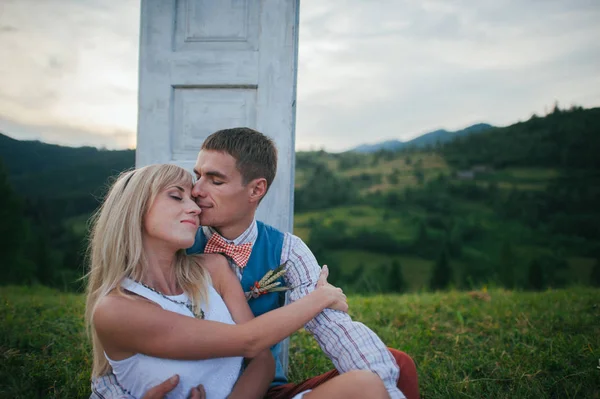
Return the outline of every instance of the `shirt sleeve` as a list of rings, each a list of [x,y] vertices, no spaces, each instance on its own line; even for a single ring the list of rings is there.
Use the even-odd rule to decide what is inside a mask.
[[[397,387],[397,383],[400,372],[395,360],[381,339],[370,329],[362,323],[353,321],[347,313],[330,309],[326,309],[304,326],[314,337],[324,352],[332,361],[337,370],[341,373],[353,370],[369,370],[377,374],[382,379],[391,398],[395,399],[406,398]],[[289,293],[289,301],[293,302],[313,291],[319,276],[321,268],[315,257],[303,241],[299,238],[290,234],[286,234],[281,260],[286,266],[287,271],[285,275],[286,283],[293,288]]]
[[[92,380],[91,388],[92,392],[89,399],[136,399],[136,398],[128,394],[120,385],[116,379],[116,376],[112,373],[99,377]]]

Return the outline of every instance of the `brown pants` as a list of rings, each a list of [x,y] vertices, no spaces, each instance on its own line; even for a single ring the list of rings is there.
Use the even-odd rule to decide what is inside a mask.
[[[388,348],[395,359],[400,369],[400,375],[397,384],[398,388],[403,392],[407,399],[419,399],[419,394],[418,377],[415,364],[412,358],[405,353],[392,348]],[[301,392],[309,389],[313,389],[336,376],[340,374],[334,369],[319,376],[313,377],[299,383],[290,383],[270,388],[265,398],[270,399],[288,399]]]

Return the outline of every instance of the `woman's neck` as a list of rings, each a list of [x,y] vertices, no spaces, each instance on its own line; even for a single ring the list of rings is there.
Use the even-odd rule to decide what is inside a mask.
[[[166,295],[177,295],[182,293],[182,289],[178,286],[174,268],[174,264],[176,256],[176,251],[163,247],[157,243],[144,242],[144,255],[146,264],[144,266],[146,271],[143,283]]]

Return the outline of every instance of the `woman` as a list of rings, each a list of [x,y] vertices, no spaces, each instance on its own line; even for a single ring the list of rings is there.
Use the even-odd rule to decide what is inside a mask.
[[[121,384],[133,396],[140,398],[146,390],[174,374],[179,374],[180,383],[168,397],[185,397],[191,388],[202,384],[208,398],[241,397],[261,397],[266,391],[274,373],[273,361],[268,348],[293,333],[326,307],[347,311],[346,299],[340,289],[325,284],[295,303],[254,318],[247,304],[239,282],[221,255],[185,256],[185,248],[192,246],[198,225],[200,210],[191,197],[192,179],[189,173],[175,165],[153,165],[122,174],[112,187],[95,217],[90,242],[91,265],[89,276],[86,316],[91,330],[94,350],[93,378],[102,375],[112,369]],[[366,382],[371,397],[388,396],[382,383],[373,373],[356,371],[339,376],[306,394],[305,398],[332,397],[348,397],[347,392],[353,383]],[[252,359],[241,375],[242,357]]]

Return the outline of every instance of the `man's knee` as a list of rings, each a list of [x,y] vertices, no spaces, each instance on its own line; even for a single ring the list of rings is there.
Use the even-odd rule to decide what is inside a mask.
[[[357,397],[384,397],[388,394],[381,378],[376,374],[367,370],[353,370],[345,373],[346,377],[352,382],[353,388],[352,386],[353,393],[357,394]]]

